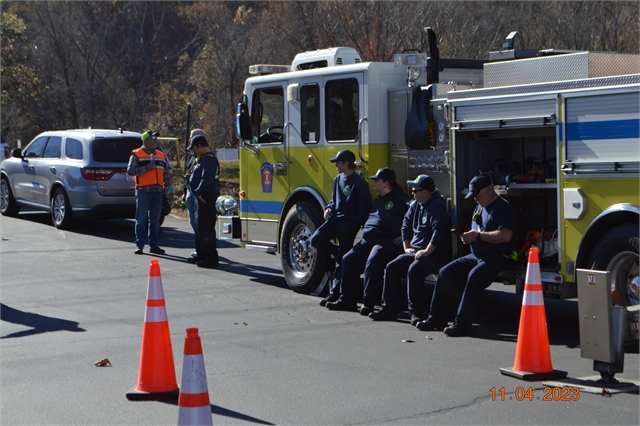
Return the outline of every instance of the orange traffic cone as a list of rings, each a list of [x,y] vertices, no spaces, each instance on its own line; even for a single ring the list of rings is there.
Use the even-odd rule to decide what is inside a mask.
[[[176,379],[173,355],[159,264],[157,259],[152,259],[150,264],[145,315],[142,337],[142,343],[139,372],[138,385],[125,395],[128,400],[171,400],[178,399],[179,390]]]
[[[540,271],[538,253],[537,248],[531,248],[529,253],[525,284],[514,365],[512,369],[500,368],[502,374],[529,381],[537,381],[565,377],[567,373],[553,369],[551,359]]]
[[[212,425],[212,420],[210,403],[200,337],[199,337],[197,328],[187,328],[184,349],[184,357],[181,384],[181,390],[178,402],[179,408],[178,425]]]

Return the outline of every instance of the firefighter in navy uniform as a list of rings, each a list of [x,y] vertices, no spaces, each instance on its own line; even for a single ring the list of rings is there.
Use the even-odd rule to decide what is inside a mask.
[[[372,200],[368,185],[364,179],[356,172],[355,154],[349,150],[341,150],[335,158],[330,159],[330,162],[335,163],[339,174],[333,180],[332,198],[325,210],[323,215],[325,222],[315,231],[310,240],[311,246],[319,250],[326,251],[335,257],[335,266],[333,279],[330,283],[330,293],[326,298],[321,300],[320,305],[324,306],[329,302],[334,302],[338,300],[340,295],[341,269],[343,256],[353,247],[354,240],[359,230],[365,222],[371,207]],[[337,237],[339,246],[332,242]]]
[[[135,254],[143,254],[143,248],[148,243],[150,247],[150,252],[156,254],[164,254],[165,252],[158,244],[158,237],[160,225],[160,219],[165,191],[170,187],[170,165],[165,155],[157,146],[157,132],[147,131],[141,135],[143,146],[133,151],[128,164],[127,173],[134,176],[136,200],[136,222],[135,226],[136,246]]]
[[[402,240],[400,234],[404,216],[408,208],[411,197],[402,191],[396,181],[396,174],[392,169],[384,167],[378,170],[377,175],[369,177],[374,181],[374,188],[379,194],[373,202],[372,208],[362,233],[362,240],[353,247],[343,258],[341,288],[341,295],[339,301],[326,303],[326,307],[331,310],[338,310],[355,311],[359,288],[359,277],[364,269],[364,290],[362,294],[363,305],[360,309],[360,314],[365,316],[372,312],[375,306],[379,304],[381,299],[384,279],[384,274],[387,263],[397,257],[402,251]]]
[[[217,216],[215,201],[220,196],[219,175],[219,163],[217,157],[209,148],[208,142],[204,136],[199,135],[192,138],[188,150],[192,149],[196,157],[196,165],[189,179],[190,190],[197,199],[197,205],[195,211],[196,233],[196,256],[188,258],[186,262],[195,263],[198,267],[209,268],[219,268],[219,257],[217,249],[216,234],[215,228]]]
[[[428,275],[434,273],[451,259],[450,219],[448,215],[444,198],[436,187],[433,179],[426,175],[419,175],[415,180],[407,182],[415,199],[404,218],[402,227],[403,253],[387,265],[385,277],[382,310],[370,314],[370,318],[377,321],[395,321],[399,312],[408,302],[412,325],[426,318],[427,306],[427,298],[425,280]],[[401,280],[407,278],[407,285],[403,286]]]
[[[473,198],[477,204],[472,217],[471,229],[460,236],[462,243],[471,247],[471,254],[459,258],[449,263],[440,270],[435,286],[431,303],[429,317],[415,326],[421,331],[439,331],[444,330],[444,334],[451,337],[468,336],[472,334],[472,323],[477,307],[480,292],[489,287],[500,272],[511,267],[514,244],[514,231],[517,226],[517,214],[515,208],[506,200],[496,193],[490,175],[483,174],[473,178],[469,184],[469,192],[465,198]],[[448,326],[447,319],[457,309],[453,325]]]

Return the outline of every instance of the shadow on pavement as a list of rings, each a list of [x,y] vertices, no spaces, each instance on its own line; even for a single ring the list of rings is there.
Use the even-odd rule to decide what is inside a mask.
[[[221,407],[211,404],[210,405],[212,414],[223,416],[248,422],[266,425],[275,425],[269,422],[252,417],[244,414]],[[178,401],[172,400],[159,400],[159,402],[171,405],[178,406]]]
[[[10,323],[32,327],[30,330],[25,330],[0,337],[0,339],[21,337],[49,332],[59,331],[82,332],[86,331],[85,329],[78,327],[78,322],[71,321],[25,312],[15,309],[0,303],[0,320]]]

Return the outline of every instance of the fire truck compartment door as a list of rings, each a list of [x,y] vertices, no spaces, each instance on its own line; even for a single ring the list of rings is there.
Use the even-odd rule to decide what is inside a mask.
[[[463,131],[492,130],[506,128],[527,128],[545,126],[551,126],[557,124],[556,118],[557,98],[554,96],[548,97],[532,97],[516,99],[510,98],[491,99],[482,101],[458,102],[453,103],[453,130]]]

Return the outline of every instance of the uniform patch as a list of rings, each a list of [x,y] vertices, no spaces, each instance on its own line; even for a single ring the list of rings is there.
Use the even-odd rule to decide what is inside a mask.
[[[262,164],[261,169],[262,191],[265,193],[271,193],[273,185],[273,166],[269,162]]]
[[[421,221],[422,224],[426,224],[427,220],[428,213],[425,211],[422,216]]]
[[[346,186],[343,190],[343,193],[345,197],[349,197],[351,193],[351,188],[350,186]]]
[[[389,201],[389,202],[385,204],[385,208],[386,210],[390,210],[394,207],[394,203],[391,201]]]

